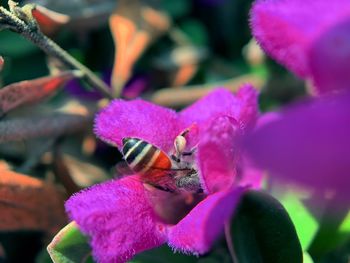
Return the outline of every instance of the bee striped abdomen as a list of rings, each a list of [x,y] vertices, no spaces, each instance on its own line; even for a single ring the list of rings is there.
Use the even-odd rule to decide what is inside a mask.
[[[140,174],[147,175],[151,176],[150,171],[151,169],[153,176],[163,174],[162,170],[171,169],[171,162],[168,156],[158,148],[147,142],[136,138],[123,138],[123,147],[122,151],[125,160],[129,167],[135,172]],[[156,172],[155,166],[158,170]]]

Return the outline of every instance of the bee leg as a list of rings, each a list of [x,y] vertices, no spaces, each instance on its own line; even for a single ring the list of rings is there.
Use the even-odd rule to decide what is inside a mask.
[[[167,192],[171,192],[170,193],[174,192],[174,191],[166,187],[164,187],[157,185],[153,185],[156,189]]]
[[[167,187],[161,186],[157,184],[149,183],[147,183],[148,187],[147,189],[150,190],[155,189],[167,192],[174,193],[174,190],[171,189]],[[149,188],[150,186],[151,188]]]
[[[203,192],[199,178],[197,173],[191,173],[187,175],[189,176],[184,176],[177,179],[176,184],[177,187],[185,190],[190,192],[199,193]]]
[[[197,146],[194,146],[190,151],[186,152],[182,152],[181,155],[184,156],[189,156],[193,155],[196,151],[197,150]]]
[[[184,152],[180,155],[185,156],[189,156],[193,155],[194,152],[190,151],[191,152]]]
[[[170,157],[172,160],[178,163],[180,163],[181,159],[180,161],[180,157],[179,159],[176,155],[172,154]]]

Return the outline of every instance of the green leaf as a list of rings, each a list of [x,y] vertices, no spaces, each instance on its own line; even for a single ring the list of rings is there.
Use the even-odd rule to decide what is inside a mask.
[[[163,9],[171,16],[176,19],[185,15],[189,12],[191,5],[190,1],[188,0],[177,0],[175,1],[162,1],[161,4]]]
[[[232,235],[236,254],[239,262],[244,263],[303,263],[302,249],[294,226],[288,214],[282,205],[274,198],[266,193],[255,191],[249,191],[243,197],[233,221],[232,228]]]
[[[198,259],[197,263],[232,263],[232,259],[227,249],[227,246],[225,242],[218,242],[211,250],[209,253],[202,256]]]
[[[319,225],[316,219],[302,202],[302,198],[299,193],[293,192],[289,192],[282,197],[281,202],[284,206],[288,212],[296,228],[301,245],[304,251],[306,251],[314,238],[317,231],[319,227]]]
[[[166,245],[161,246],[161,247],[146,251],[139,254],[134,257],[133,260],[129,261],[129,263],[164,263],[173,262],[190,263],[194,263],[198,261],[198,258],[194,256],[190,256],[179,253],[175,253]]]
[[[82,262],[86,263],[90,262],[94,262],[91,255],[91,249],[88,243],[87,237],[82,234],[78,228],[75,222],[73,221],[62,229],[54,238],[47,248],[53,262],[56,263],[73,263]]]
[[[317,233],[314,238],[308,250],[311,256],[318,262],[329,254],[329,255],[333,253],[338,254],[336,251],[348,242],[349,238],[349,234],[347,232],[348,208],[341,206],[337,206],[337,196],[332,198],[328,198],[324,200],[325,207],[320,218],[319,223],[320,226]],[[329,262],[335,262],[334,260]]]
[[[194,45],[203,46],[207,45],[209,40],[208,39],[208,35],[204,26],[204,25],[197,20],[193,19],[188,19],[179,25],[181,29],[191,41]]]
[[[307,252],[304,252],[303,257],[303,263],[314,263],[314,262],[311,257]]]
[[[0,34],[0,40],[1,44],[0,49],[0,54],[5,55],[3,56],[18,57],[22,57],[35,52],[39,52],[39,50],[36,46],[25,39],[18,34],[5,30],[7,31],[2,31]]]

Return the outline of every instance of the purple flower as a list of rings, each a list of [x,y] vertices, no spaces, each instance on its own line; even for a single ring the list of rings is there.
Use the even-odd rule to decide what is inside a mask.
[[[350,51],[350,1],[346,0],[336,0],[332,1],[324,0],[257,0],[254,5],[251,11],[251,21],[253,34],[262,47],[271,57],[275,59],[297,75],[302,78],[311,79],[318,93],[325,93],[334,90],[349,89],[350,77],[349,71]]]
[[[147,75],[141,74],[135,74],[126,84],[122,92],[122,96],[125,98],[132,99],[137,97],[144,92],[149,88],[149,79]],[[90,101],[95,101],[103,98],[100,92],[95,90],[87,91],[77,79],[72,79],[66,86],[66,91],[71,95],[80,99],[84,99]],[[106,84],[110,86],[111,78],[111,70],[107,70],[103,72],[102,79]]]
[[[94,186],[75,195],[67,201],[66,208],[72,220],[76,221],[83,232],[90,236],[94,257],[100,262],[125,262],[138,253],[167,243],[176,251],[198,255],[208,252],[215,239],[221,234],[225,222],[230,218],[241,195],[248,187],[260,187],[261,172],[243,167],[244,159],[237,145],[238,137],[254,126],[257,116],[257,94],[251,86],[245,86],[235,96],[223,89],[218,89],[179,113],[141,100],[129,101],[115,100],[96,117],[95,132],[103,140],[116,146],[120,149],[122,145],[122,139],[126,137],[136,137],[147,141],[168,153],[172,152],[174,138],[187,128],[192,127],[187,137],[190,147],[198,144],[195,158],[204,194],[193,194],[181,195],[158,190],[143,184],[137,174]]]
[[[318,92],[324,95],[290,106],[260,126],[244,140],[247,152],[253,161],[260,167],[268,169],[272,176],[303,184],[309,188],[313,188],[318,193],[323,193],[327,190],[336,190],[339,197],[349,198],[350,148],[349,138],[350,130],[350,14],[350,2],[345,0],[328,1],[324,0],[257,0],[252,9],[251,16],[253,33],[263,48],[274,58],[302,78],[310,78],[316,86]]]
[[[251,134],[246,140],[246,146],[251,156],[260,167],[268,168],[271,173],[283,179],[300,183],[314,189],[319,193],[323,193],[327,190],[337,190],[338,195],[349,198],[350,194],[349,190],[350,182],[349,174],[350,170],[350,143],[349,139],[350,129],[350,93],[345,94],[330,95],[320,98],[311,100],[288,107],[277,116],[262,125]]]

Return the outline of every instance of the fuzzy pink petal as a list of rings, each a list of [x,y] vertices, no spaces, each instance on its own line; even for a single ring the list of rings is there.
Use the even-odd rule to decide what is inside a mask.
[[[235,95],[223,88],[219,88],[210,93],[206,96],[179,113],[182,122],[187,127],[195,123],[197,129],[199,134],[205,131],[213,120],[223,115],[235,118],[239,123],[242,128],[251,127],[253,126],[256,120],[258,111],[257,96],[257,91],[250,85],[245,85]]]
[[[328,189],[335,189],[339,193],[350,197],[350,142],[349,138],[350,132],[350,93],[330,96],[326,96],[322,99],[314,100],[290,107],[285,111],[281,113],[280,118],[274,121],[262,126],[245,139],[245,144],[250,156],[260,167],[269,169],[271,175],[291,181],[299,182],[316,190],[322,192]]]
[[[159,246],[165,242],[164,226],[157,221],[152,208],[146,198],[144,187],[137,176],[130,176],[119,180],[114,180],[94,186],[71,197],[66,203],[66,209],[71,219],[76,221],[79,226],[84,233],[90,236],[94,256],[100,263],[109,262],[125,262],[133,257],[136,253]]]
[[[253,34],[265,51],[272,57],[299,76],[305,78],[311,74],[309,64],[310,60],[309,55],[310,46],[316,38],[330,27],[350,16],[350,2],[347,0],[336,0],[332,1],[324,0],[291,0],[287,1],[283,0],[257,0],[254,5],[251,12],[251,22]]]
[[[115,100],[101,111],[95,119],[95,132],[102,140],[120,147],[122,146],[122,138],[129,137],[134,137],[143,139],[159,147],[166,152],[172,149],[173,141],[180,132],[180,128],[178,118],[176,112],[172,110],[158,106],[148,102],[140,100],[129,101],[119,100]]]
[[[197,164],[199,169],[199,173],[205,192],[211,193],[234,186],[233,185],[236,178],[236,166],[239,153],[235,143],[238,135],[240,135],[241,131],[237,122],[231,118],[222,116],[213,121],[207,131],[202,135],[197,151]]]
[[[338,24],[326,31],[316,40],[315,40],[310,49],[310,68],[314,84],[317,88],[317,93],[323,93],[334,90],[339,90],[350,89],[350,13],[348,20]]]
[[[176,225],[170,228],[168,234],[168,244],[175,250],[187,253],[191,253],[196,255],[208,252],[214,242],[220,235],[223,231],[224,227],[224,223],[230,219],[243,192],[243,188],[238,188],[231,190],[218,192],[209,196],[198,204],[189,214]]]

